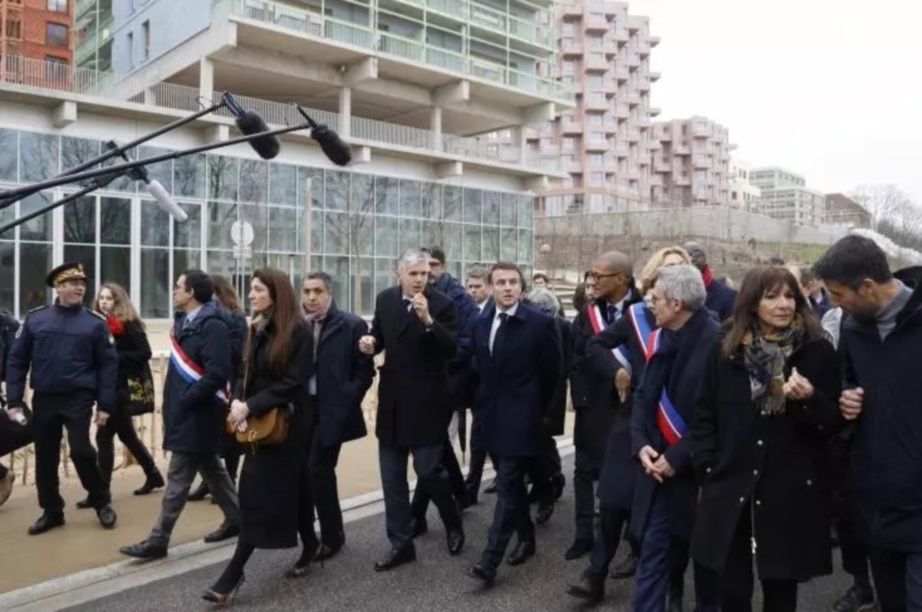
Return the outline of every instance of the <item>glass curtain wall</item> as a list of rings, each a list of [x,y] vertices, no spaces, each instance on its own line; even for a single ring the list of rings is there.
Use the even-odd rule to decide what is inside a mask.
[[[24,316],[29,309],[48,303],[52,294],[44,285],[45,275],[56,261],[81,260],[91,278],[87,294],[91,301],[100,282],[113,281],[127,288],[144,318],[170,318],[172,281],[185,269],[198,268],[229,277],[245,297],[249,277],[258,267],[269,266],[287,271],[296,285],[306,268],[322,269],[334,277],[336,298],[341,307],[363,314],[371,314],[376,293],[395,283],[394,262],[403,250],[424,245],[442,245],[449,259],[448,271],[460,278],[471,266],[503,260],[519,263],[530,277],[533,254],[533,195],[466,188],[426,181],[209,154],[202,154],[148,166],[150,178],[159,180],[188,214],[186,222],[176,223],[136,183],[122,177],[102,190],[0,235],[0,307]],[[0,183],[11,185],[41,180],[100,154],[100,141],[0,128]],[[69,192],[37,194],[0,212],[2,222],[40,207]],[[165,149],[141,146],[138,158],[165,153]]]

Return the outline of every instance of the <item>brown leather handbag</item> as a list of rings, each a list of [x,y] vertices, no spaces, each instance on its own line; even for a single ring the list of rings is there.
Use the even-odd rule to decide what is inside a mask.
[[[282,444],[287,440],[289,429],[289,407],[275,407],[261,415],[250,415],[246,420],[247,426],[244,431],[236,430],[230,421],[226,421],[227,432],[236,436],[237,441],[250,446],[254,454],[259,446],[273,446]],[[249,365],[249,359],[245,362],[242,396],[245,402]]]

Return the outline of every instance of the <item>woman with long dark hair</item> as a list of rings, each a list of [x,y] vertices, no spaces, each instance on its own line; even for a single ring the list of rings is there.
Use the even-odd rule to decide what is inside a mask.
[[[213,298],[218,304],[227,320],[231,350],[232,377],[230,381],[231,389],[235,387],[236,379],[240,372],[243,350],[247,334],[248,324],[246,314],[240,303],[237,292],[226,277],[215,274],[210,276],[214,286],[214,293]],[[227,434],[221,441],[220,455],[224,460],[226,468],[232,482],[236,483],[239,469],[239,464],[243,448],[237,441],[234,434]],[[199,485],[188,497],[189,501],[199,501],[205,498],[210,492],[206,483],[202,481]],[[217,504],[216,500],[212,498],[212,503]]]
[[[305,501],[299,486],[300,467],[306,464],[305,453],[309,452],[312,429],[316,421],[305,387],[313,372],[313,339],[303,321],[291,281],[283,271],[266,268],[254,272],[249,297],[253,316],[243,354],[243,372],[237,384],[227,421],[237,430],[246,431],[247,417],[264,415],[275,409],[289,416],[289,433],[281,445],[257,446],[246,450],[239,486],[241,530],[235,553],[216,583],[202,594],[205,600],[223,604],[234,594],[244,579],[244,567],[256,548],[274,549],[291,548],[298,546],[298,506]],[[305,544],[305,550],[313,556],[317,543]]]
[[[124,288],[115,283],[108,282],[101,285],[95,304],[95,311],[105,318],[116,347],[119,359],[118,376],[118,388],[119,408],[110,417],[106,424],[97,428],[96,435],[99,468],[104,481],[109,485],[114,467],[114,439],[116,435],[136,459],[146,475],[146,482],[133,494],[146,495],[166,484],[150,452],[139,438],[132,422],[132,417],[154,409],[154,387],[149,363],[152,353],[144,326]],[[90,508],[86,499],[77,503],[78,508]]]
[[[708,570],[720,591],[722,609],[728,612],[751,610],[755,563],[764,596],[764,611],[793,612],[797,606],[797,584],[831,572],[830,499],[826,442],[843,424],[837,404],[841,385],[837,353],[824,336],[819,322],[789,269],[777,266],[752,269],[743,280],[733,314],[705,372],[690,433],[694,462],[701,486],[691,549],[693,559]]]

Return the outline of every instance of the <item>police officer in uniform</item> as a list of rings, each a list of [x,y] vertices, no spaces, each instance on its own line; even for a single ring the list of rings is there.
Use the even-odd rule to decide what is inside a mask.
[[[63,429],[67,430],[71,458],[91,504],[104,528],[113,528],[118,518],[111,506],[110,492],[98,469],[96,452],[89,437],[94,402],[97,406],[96,423],[103,426],[117,406],[117,376],[118,358],[113,339],[103,317],[84,307],[83,302],[86,289],[86,277],[82,263],[68,262],[52,270],[45,282],[58,293],[54,305],[40,307],[30,311],[19,331],[7,364],[7,387],[9,408],[22,407],[26,378],[31,366],[31,385],[33,389],[33,432],[36,461],[36,477],[39,501],[43,514],[29,529],[29,535],[38,535],[64,524],[64,501],[59,492],[58,470]]]

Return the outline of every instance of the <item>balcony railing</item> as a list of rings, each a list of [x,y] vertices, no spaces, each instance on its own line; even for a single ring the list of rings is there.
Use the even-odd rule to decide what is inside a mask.
[[[200,109],[198,89],[170,83],[157,83],[146,88],[140,94],[130,90],[115,78],[113,73],[76,68],[36,59],[9,56],[0,66],[0,90],[19,87],[25,87],[69,93],[192,113]],[[559,158],[509,145],[490,147],[487,139],[441,133],[441,138],[433,131],[357,117],[351,117],[349,141],[361,140],[380,145],[404,147],[479,160],[495,161],[558,172],[560,167]],[[241,105],[256,112],[271,126],[291,125],[300,120],[292,105],[278,102],[243,96],[236,96]],[[314,109],[305,109],[315,120],[340,130],[344,127],[342,117],[337,113]],[[223,109],[214,114],[231,118],[230,111]]]
[[[268,0],[215,0],[221,11],[233,16],[363,49],[370,53],[383,53],[440,69],[480,78],[539,95],[571,103],[576,99],[574,90],[554,80],[535,74],[518,71],[499,64],[489,72],[484,72],[483,64],[488,64],[434,45],[377,31],[367,25],[322,15],[308,10]],[[502,17],[504,24],[496,26],[498,31],[551,49],[555,44],[551,29],[497,12],[495,16]],[[475,9],[467,0],[429,0],[427,9],[458,18],[463,21],[477,19],[482,27],[490,9],[477,4]]]

